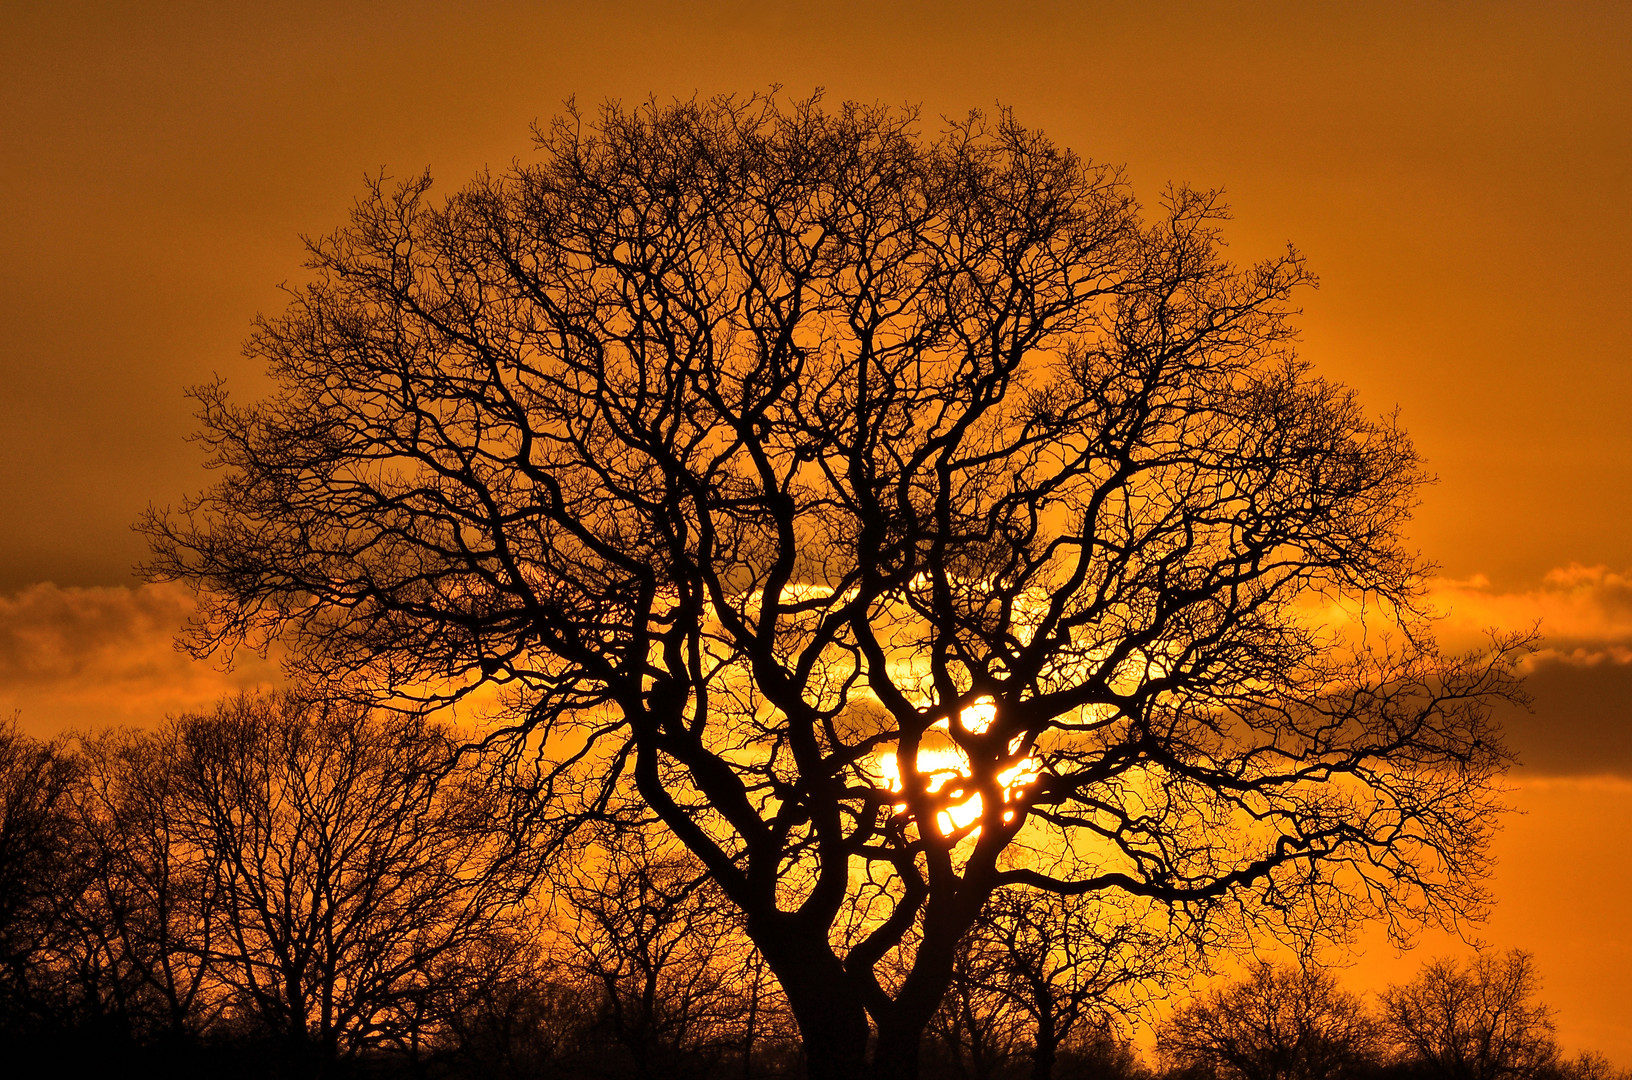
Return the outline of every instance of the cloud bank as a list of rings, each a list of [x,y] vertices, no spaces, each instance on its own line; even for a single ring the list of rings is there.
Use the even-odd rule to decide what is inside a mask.
[[[0,598],[0,718],[17,713],[25,730],[45,737],[72,728],[154,723],[171,714],[205,707],[224,694],[276,684],[280,676],[276,664],[252,655],[240,656],[230,672],[176,650],[173,639],[195,608],[191,592],[178,585],[144,585],[136,587],[69,588],[41,582]]]
[[[1433,585],[1432,600],[1444,617],[1438,630],[1443,641],[1454,647],[1472,645],[1490,628],[1523,629],[1539,624],[1543,647],[1526,663],[1527,688],[1534,701],[1533,711],[1507,707],[1500,712],[1525,775],[1607,775],[1632,777],[1632,574],[1614,572],[1606,567],[1573,564],[1550,571],[1534,588],[1505,592],[1495,589],[1488,579],[1440,580]]]
[[[173,638],[194,609],[191,593],[177,585],[69,589],[45,582],[0,598],[0,718],[19,711],[24,728],[45,736],[73,727],[155,722],[170,714],[204,707],[225,694],[279,683],[277,664],[251,655],[240,656],[230,672],[174,649]],[[1484,578],[1435,581],[1431,600],[1442,614],[1439,635],[1452,648],[1476,646],[1489,628],[1523,629],[1539,622],[1544,646],[1526,665],[1534,709],[1503,708],[1501,715],[1526,777],[1607,775],[1632,778],[1632,574],[1573,564],[1550,572],[1532,588],[1501,592]]]

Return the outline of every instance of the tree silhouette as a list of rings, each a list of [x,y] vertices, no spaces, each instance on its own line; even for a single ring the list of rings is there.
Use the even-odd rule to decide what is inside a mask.
[[[512,765],[563,831],[632,792],[686,845],[733,904],[789,997],[815,1078],[913,1074],[922,1032],[949,984],[955,947],[996,889],[1017,885],[1064,894],[1125,893],[1165,904],[1196,934],[1230,910],[1305,929],[1385,913],[1400,926],[1475,909],[1497,774],[1507,758],[1486,703],[1513,690],[1508,639],[1479,657],[1440,656],[1420,615],[1425,568],[1400,538],[1423,473],[1408,438],[1292,355],[1291,296],[1311,279],[1293,251],[1241,270],[1222,258],[1218,196],[1176,187],[1146,213],[1117,170],[1085,162],[1000,112],[920,137],[910,112],[754,97],[574,112],[539,132],[539,157],[433,203],[427,178],[370,188],[347,227],[310,245],[315,279],[250,340],[278,389],[267,401],[240,406],[218,384],[197,391],[219,484],[175,511],[151,512],[152,576],[194,582],[207,604],[191,644],[202,652],[283,638],[301,675],[353,681],[434,705],[495,685],[511,708]]]
[[[14,718],[0,722],[0,1040],[24,1040],[43,1029],[62,1024],[81,1004],[68,968],[76,951],[72,907],[84,883],[78,834],[72,812],[71,796],[78,766],[61,742],[43,742],[21,732]]]
[[[1102,896],[1064,895],[1012,888],[999,894],[977,920],[973,937],[986,956],[985,980],[1008,1006],[1024,1017],[1031,1048],[1032,1080],[1051,1080],[1062,1048],[1086,1032],[1112,1035],[1111,1020],[1137,1003],[1134,995],[1159,984],[1172,974],[1174,942],[1147,919],[1140,905],[1117,904]]]
[[[1163,1059],[1177,1070],[1200,1068],[1233,1080],[1337,1080],[1368,1075],[1382,1057],[1380,1027],[1357,996],[1340,988],[1330,971],[1259,963],[1241,980],[1180,1007],[1160,1024],[1157,1047]]]
[[[729,906],[692,855],[671,839],[639,826],[597,828],[593,841],[553,874],[555,894],[565,902],[558,967],[576,976],[599,1000],[601,1025],[611,1044],[627,1057],[632,1075],[644,1080],[706,1076],[718,1072],[721,1058],[739,1049],[736,1031],[764,1006],[756,996],[752,1011],[744,999],[763,988],[755,977],[752,952]]]
[[[1404,1060],[1420,1068],[1426,1075],[1454,1080],[1519,1080],[1548,1075],[1559,1059],[1550,1010],[1537,999],[1541,981],[1532,955],[1517,948],[1501,955],[1481,951],[1463,965],[1451,959],[1431,960],[1411,982],[1387,988],[1382,995],[1384,1021]],[[1584,1056],[1575,1064],[1586,1072],[1601,1065],[1597,1060]]]
[[[481,778],[453,765],[457,744],[447,733],[417,725],[402,729],[353,705],[277,696],[233,698],[209,714],[185,715],[155,735],[158,749],[174,771],[168,805],[178,842],[203,855],[213,896],[207,941],[215,978],[223,983],[234,1010],[255,1021],[292,1054],[291,1069],[321,1073],[373,1046],[394,1046],[412,1055],[422,1034],[446,1020],[426,1006],[447,1001],[463,966],[475,958],[536,880],[533,854]]]
[[[1180,966],[1174,942],[1141,904],[1114,903],[1104,895],[1064,895],[1014,888],[996,894],[958,948],[950,991],[930,1026],[930,1034],[954,1060],[959,1075],[976,1078],[1016,1074],[1015,1063],[1026,1062],[1033,1080],[1051,1080],[1065,1047],[1119,1054],[1118,1022]],[[1099,1071],[1113,1073],[1111,1062]]]
[[[115,730],[81,738],[78,750],[80,779],[73,792],[89,873],[78,916],[85,936],[124,991],[119,1006],[135,1040],[167,1040],[179,1044],[215,1024],[225,1004],[211,971],[217,955],[212,935],[218,927],[218,852],[189,835],[181,793],[182,777],[167,741],[146,732]]]

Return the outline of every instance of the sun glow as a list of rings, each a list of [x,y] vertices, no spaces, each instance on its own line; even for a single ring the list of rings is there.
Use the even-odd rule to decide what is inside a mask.
[[[966,790],[972,771],[966,754],[955,745],[919,747],[914,765],[928,792],[937,793],[950,786],[954,794]],[[984,810],[983,798],[979,792],[971,792],[938,813],[936,819],[937,827],[945,836],[979,822]],[[1005,803],[1012,801],[1019,791],[1037,779],[1040,773],[1036,760],[1028,756],[998,775]],[[970,705],[959,716],[960,727],[974,734],[983,734],[995,719],[997,706],[989,698]],[[899,793],[904,788],[896,754],[882,753],[875,758],[877,770],[888,791]],[[1013,820],[1014,810],[1004,810],[1004,822]],[[943,720],[931,728],[945,731],[949,725]],[[905,804],[896,804],[904,810]]]

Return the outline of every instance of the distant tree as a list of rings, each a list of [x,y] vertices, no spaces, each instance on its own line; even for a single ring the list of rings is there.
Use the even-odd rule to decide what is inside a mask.
[[[1632,1080],[1632,1069],[1618,1068],[1603,1054],[1584,1050],[1572,1058],[1560,1060],[1553,1069],[1553,1074],[1560,1080]]]
[[[1098,1056],[1117,1056],[1112,1020],[1133,1002],[1133,994],[1161,983],[1171,974],[1173,942],[1164,933],[1165,927],[1147,920],[1144,905],[1113,903],[1106,897],[1062,895],[1013,888],[997,895],[977,922],[973,934],[990,957],[986,969],[991,987],[1024,1018],[1030,1046],[1032,1080],[1052,1080],[1062,1047],[1076,1045],[1079,1064],[1091,1047]]]
[[[603,1034],[626,1055],[632,1074],[643,1079],[713,1075],[740,1053],[751,1067],[754,1037],[763,1038],[774,1008],[772,981],[743,932],[736,913],[692,855],[670,837],[639,826],[604,826],[552,875],[560,905],[558,966],[597,997]]]
[[[524,835],[513,832],[504,806],[470,767],[455,765],[458,742],[447,732],[421,725],[400,726],[347,703],[308,701],[286,694],[230,699],[210,713],[185,715],[155,735],[155,751],[175,773],[167,799],[174,833],[181,844],[202,854],[214,896],[208,937],[214,973],[226,986],[236,1007],[291,1049],[299,1068],[320,1072],[371,1047],[388,1046],[413,1052],[429,1024],[439,1031],[445,1017],[427,1014],[426,1003],[447,1000],[446,987],[471,950],[473,960],[535,881],[533,852]]]
[[[1157,1049],[1165,1064],[1177,1071],[1192,1070],[1233,1080],[1333,1080],[1364,1075],[1378,1064],[1382,1045],[1378,1024],[1357,996],[1342,989],[1330,971],[1259,963],[1244,979],[1213,991],[1175,1010],[1158,1026]]]
[[[988,1080],[1017,1074],[1016,1066],[1024,1061],[1028,1034],[1024,1014],[1000,990],[1002,956],[972,933],[961,942],[954,956],[953,974],[946,997],[928,1025],[928,1057],[932,1064],[932,1075],[956,1076],[962,1080]]]
[[[1056,1080],[1153,1080],[1154,1074],[1145,1065],[1138,1050],[1127,1036],[1110,1023],[1099,1021],[1094,1023],[1077,1025],[1058,1048],[1053,1074]]]
[[[1136,896],[1171,906],[1175,926],[1202,937],[1221,912],[1247,912],[1273,926],[1387,915],[1396,927],[1474,912],[1505,751],[1487,705],[1514,692],[1511,638],[1466,659],[1439,654],[1421,608],[1427,569],[1402,539],[1423,471],[1407,435],[1292,355],[1294,294],[1312,280],[1294,251],[1239,269],[1223,257],[1218,195],[1176,187],[1145,212],[1117,169],[1088,163],[999,112],[919,137],[912,112],[751,97],[574,113],[540,130],[538,158],[432,203],[428,178],[370,188],[347,227],[310,245],[314,280],[254,333],[248,352],[268,364],[274,396],[241,406],[219,385],[197,391],[219,484],[174,512],[151,513],[152,577],[193,582],[205,604],[192,644],[200,653],[283,638],[299,675],[367,684],[434,704],[496,684],[513,707],[512,750],[559,828],[597,817],[608,799],[637,793],[732,901],[798,1017],[813,1078],[911,1076],[964,935],[998,888]],[[1068,875],[1011,857],[1093,839]]]
[[[1170,974],[1172,943],[1157,921],[1147,921],[1148,909],[1095,896],[1065,896],[1013,888],[994,896],[958,949],[951,989],[929,1032],[956,1064],[959,1075],[977,1078],[1015,1074],[1017,1062],[1036,1080],[1054,1078],[1062,1048],[1075,1045],[1074,1065],[1085,1068],[1087,1057],[1104,1058],[1107,1069],[1120,1052],[1115,1022],[1140,994],[1159,984]]]
[[[1442,958],[1428,963],[1412,982],[1388,987],[1381,996],[1386,1028],[1402,1060],[1431,1076],[1455,1080],[1522,1080],[1547,1075],[1559,1061],[1551,1012],[1537,997],[1541,983],[1532,954],[1515,948],[1503,954],[1480,952],[1464,963]]]
[[[0,1039],[25,1039],[69,1027],[76,1023],[84,987],[75,970],[80,955],[70,913],[84,886],[83,860],[71,805],[79,765],[62,741],[45,742],[26,735],[12,719],[0,722]]]
[[[126,1018],[132,1039],[187,1041],[212,1028],[224,1003],[212,971],[219,943],[211,938],[217,929],[218,852],[189,835],[179,790],[181,778],[168,746],[150,733],[126,729],[82,737],[77,751],[82,775],[73,793],[86,856],[86,883],[77,914],[87,947],[99,953],[121,995],[116,1007]]]
[[[478,976],[478,984],[459,996],[447,1012],[446,1037],[439,1056],[448,1073],[506,1080],[571,1075],[573,1066],[583,1060],[597,1016],[596,989],[579,982],[551,962],[543,938],[554,931],[547,925],[524,923],[515,935],[492,935],[483,954],[464,956],[465,967]]]

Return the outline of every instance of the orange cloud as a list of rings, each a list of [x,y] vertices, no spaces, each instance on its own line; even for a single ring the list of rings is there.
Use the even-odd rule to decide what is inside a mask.
[[[17,712],[25,729],[37,735],[52,735],[66,729],[155,722],[168,714],[204,707],[224,694],[279,683],[277,664],[252,655],[240,656],[231,672],[192,658],[174,647],[174,637],[195,608],[188,590],[175,585],[144,585],[136,587],[66,588],[42,582],[0,599],[0,717]]]
[[[1488,628],[1522,629],[1539,624],[1543,647],[1525,663],[1526,687],[1535,702],[1532,710],[1505,708],[1500,712],[1511,746],[1518,752],[1526,781],[1543,776],[1632,776],[1632,574],[1614,572],[1606,567],[1572,564],[1550,571],[1532,588],[1501,592],[1483,575],[1464,580],[1442,579],[1434,583],[1431,599],[1444,618],[1437,627],[1442,641],[1455,648],[1475,645]]]
[[[1588,666],[1607,661],[1619,664],[1632,663],[1632,574],[1617,573],[1605,567],[1573,564],[1549,571],[1537,587],[1519,591],[1499,592],[1483,574],[1464,580],[1440,579],[1434,583],[1430,599],[1445,617],[1439,625],[1439,636],[1450,645],[1465,645],[1475,642],[1487,628],[1524,629],[1539,622],[1544,648],[1537,661],[1554,660]]]

